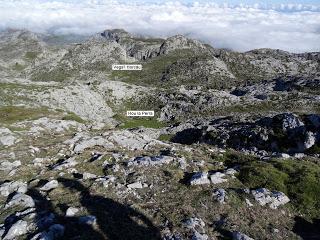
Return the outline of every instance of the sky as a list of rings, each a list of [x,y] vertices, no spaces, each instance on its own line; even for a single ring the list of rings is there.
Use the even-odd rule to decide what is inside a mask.
[[[93,34],[107,29],[122,28],[133,33],[156,37],[166,37],[178,34],[183,34],[203,41],[219,48],[227,48],[239,51],[246,51],[258,48],[274,48],[294,52],[301,52],[320,51],[320,0],[271,0],[267,1],[249,0],[203,0],[193,1],[189,0],[171,1],[138,0],[134,1],[122,0],[0,0],[0,30],[11,28],[26,29],[37,32],[48,32],[58,34]]]

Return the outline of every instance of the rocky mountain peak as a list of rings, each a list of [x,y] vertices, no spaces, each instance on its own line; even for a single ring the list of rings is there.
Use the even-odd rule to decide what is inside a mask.
[[[5,41],[27,41],[31,40],[35,41],[39,41],[39,37],[38,34],[32,32],[24,29],[8,29],[0,33],[0,40]]]
[[[205,50],[206,48],[206,46],[202,43],[200,41],[188,38],[182,35],[176,35],[166,39],[160,48],[160,52],[161,54],[165,54],[169,52],[173,51],[177,49],[188,49],[201,50]]]
[[[106,30],[99,34],[103,37],[109,40],[113,40],[114,41],[119,42],[123,39],[128,38],[132,38],[132,35],[126,31],[122,29],[109,29],[111,30]]]

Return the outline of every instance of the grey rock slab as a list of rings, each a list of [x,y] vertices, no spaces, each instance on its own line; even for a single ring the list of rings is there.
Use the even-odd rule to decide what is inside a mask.
[[[27,123],[27,124],[31,124],[31,128],[30,128],[29,132],[35,134],[39,134],[43,131],[49,131],[58,132],[58,133],[66,131],[72,128],[79,129],[77,130],[83,129],[86,127],[85,126],[75,121],[69,120],[60,120],[52,119],[45,117],[36,120],[23,122],[17,125],[17,126],[21,126]]]
[[[5,171],[11,171],[16,168],[20,166],[21,166],[21,161],[19,160],[17,160],[12,162],[6,161],[4,161],[0,163],[0,170]]]
[[[11,146],[15,144],[16,138],[17,137],[14,137],[13,133],[7,128],[0,128],[0,147],[1,145],[6,146]]]
[[[84,175],[81,177],[85,180],[92,179],[96,179],[97,177],[97,175],[86,172],[82,174]]]
[[[5,232],[5,225],[4,224],[0,224],[0,239],[1,239]]]
[[[114,144],[109,141],[106,139],[100,136],[95,136],[95,137],[87,139],[82,140],[75,144],[73,151],[77,153],[81,152],[88,148],[91,148],[95,146],[101,146],[107,149],[114,147]]]
[[[143,134],[142,133],[132,132],[128,130],[121,130],[117,131],[112,131],[104,134],[108,137],[108,139],[121,146],[130,150],[141,150],[146,149],[150,146],[158,145],[162,145],[166,146],[167,144]]]
[[[39,189],[42,191],[49,191],[54,189],[58,187],[59,185],[58,181],[56,180],[52,180],[48,182],[47,183]]]
[[[71,157],[73,158],[69,158],[65,160],[61,163],[54,165],[53,169],[56,170],[70,169],[70,168],[75,166],[79,163],[74,159],[76,158]]]
[[[17,222],[12,225],[3,239],[3,240],[7,240],[16,239],[16,238],[25,234],[28,232],[28,224],[27,222],[22,220],[18,220]]]
[[[16,193],[10,200],[10,201],[5,204],[5,209],[10,208],[8,207],[12,207],[19,206],[24,207],[28,208],[27,207],[31,208],[35,206],[35,203],[31,196],[27,195],[23,193]]]
[[[133,182],[135,183],[128,184],[127,187],[131,189],[139,189],[143,188],[143,184],[140,182]]]
[[[264,188],[258,188],[260,189],[252,190],[251,192],[257,202],[262,206],[266,205],[268,204],[270,208],[275,209],[276,209],[280,206],[285,204],[289,202],[290,200],[284,193],[277,191],[269,191],[268,189]]]
[[[255,239],[251,238],[248,236],[242,233],[235,231],[237,232],[233,232],[232,235],[232,239],[235,240],[253,240]]]
[[[170,156],[167,156],[161,155],[159,156],[154,156],[148,157],[150,156],[140,157],[136,157],[128,161],[128,166],[154,166],[159,165],[168,164],[174,160],[174,158]]]
[[[22,193],[26,193],[27,191],[27,184],[23,182],[19,181],[10,181],[12,182],[7,182],[0,185],[0,195],[7,197],[8,196],[12,193],[15,192]]]
[[[51,107],[62,108],[68,111],[73,112],[85,120],[89,120],[94,122],[109,123],[113,120],[110,118],[114,115],[112,109],[107,105],[105,100],[101,94],[93,90],[90,86],[79,84],[71,86],[67,86],[63,88],[57,89],[53,89],[48,92],[43,93],[37,95],[40,102],[45,105]]]

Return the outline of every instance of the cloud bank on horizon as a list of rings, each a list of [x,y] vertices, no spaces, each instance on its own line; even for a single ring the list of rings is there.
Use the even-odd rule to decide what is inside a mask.
[[[38,32],[52,32],[58,34],[92,34],[106,29],[117,28],[122,28],[130,32],[158,37],[165,37],[177,34],[183,34],[209,43],[215,47],[231,49],[241,51],[245,51],[257,48],[275,48],[295,52],[320,51],[320,5],[296,3],[292,4],[283,3],[266,5],[267,4],[236,4],[217,2],[168,2],[156,3],[148,1],[133,2],[110,0],[83,0],[79,1],[71,0],[0,0],[0,29],[13,28],[23,28]]]

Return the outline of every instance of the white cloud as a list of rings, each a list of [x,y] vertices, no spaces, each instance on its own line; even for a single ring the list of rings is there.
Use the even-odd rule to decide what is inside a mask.
[[[292,5],[264,6],[258,4],[250,6],[246,5],[233,6],[203,3],[185,5],[178,2],[169,2],[161,4],[141,3],[122,3],[110,0],[55,1],[27,0],[0,0],[0,29],[9,28],[24,28],[41,32],[52,31],[58,33],[70,33],[91,34],[109,28],[123,28],[131,32],[163,37],[176,34],[185,34],[205,41],[216,47],[230,48],[241,51],[265,47],[282,49],[294,52],[315,51],[320,51],[320,9],[316,6],[306,6],[299,4]]]

